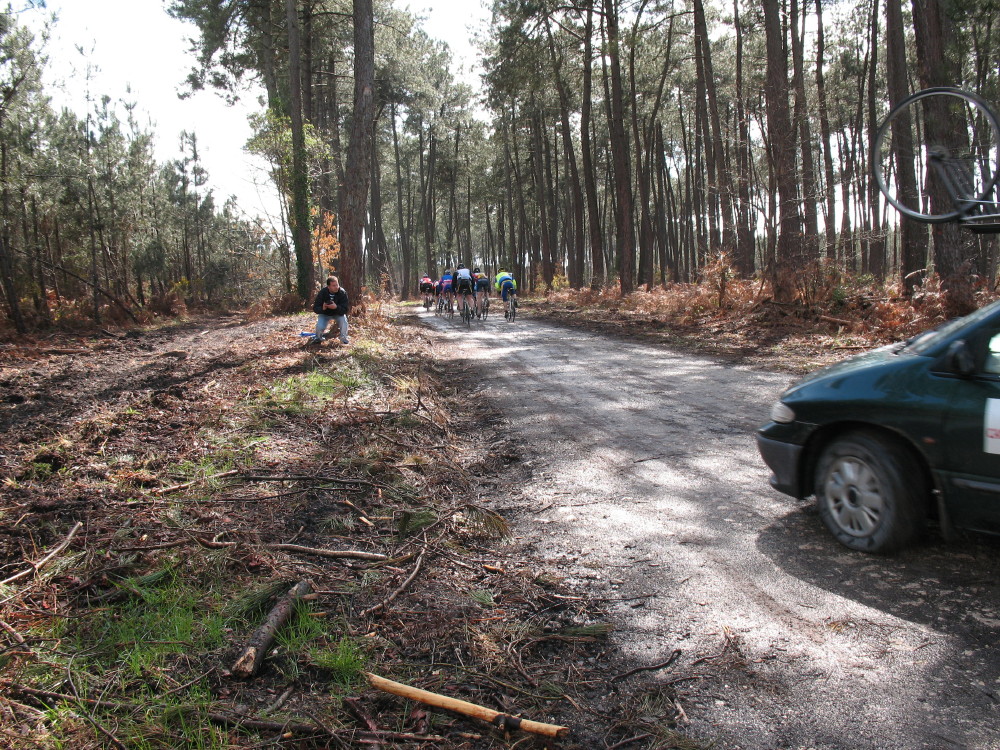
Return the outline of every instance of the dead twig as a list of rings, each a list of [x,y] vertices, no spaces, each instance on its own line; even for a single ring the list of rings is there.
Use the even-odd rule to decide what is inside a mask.
[[[409,585],[416,577],[420,570],[424,555],[427,549],[425,546],[418,556],[413,570],[406,580],[383,601],[361,612],[359,617],[367,617],[383,609],[398,597]]]
[[[40,690],[7,680],[0,679],[0,684],[12,693],[24,695],[44,701],[51,701],[56,700],[77,703],[84,703],[91,706],[121,712],[132,711],[137,707],[130,704],[84,698],[66,694]]]
[[[621,680],[643,671],[655,671],[667,668],[672,665],[681,654],[681,649],[675,649],[672,653],[667,661],[654,665],[637,667],[615,676],[610,679],[610,682]]]
[[[158,496],[190,487],[200,482],[206,481],[232,475],[237,474],[239,470],[231,470],[190,481],[185,483],[174,485],[168,487],[151,490],[151,494]]]
[[[267,549],[297,552],[331,558],[337,558],[354,559],[370,561],[385,561],[390,558],[385,554],[348,550],[332,550],[320,548],[313,548],[295,544],[281,543],[265,545]]]
[[[434,735],[423,735],[383,730],[363,732],[327,729],[314,719],[314,723],[291,721],[280,722],[236,716],[216,711],[206,714],[209,720],[217,724],[256,731],[280,732],[282,737],[287,738],[297,735],[312,736],[323,733],[339,740],[341,735],[366,744],[378,743],[384,741],[441,743],[446,741],[445,737]]]
[[[46,564],[68,546],[77,532],[83,526],[82,522],[77,522],[68,535],[62,542],[37,563],[32,563],[31,567],[4,580],[0,581],[0,585],[5,585],[13,582],[37,572]]]
[[[635,742],[652,737],[652,735],[648,733],[644,733],[631,737],[609,746],[604,750],[615,750],[618,748],[624,747]]]
[[[14,628],[4,621],[0,619],[0,627],[8,633],[17,643],[21,644],[25,644],[25,639]]]
[[[67,681],[73,693],[74,697],[79,709],[87,719],[101,734],[105,736],[112,745],[120,750],[127,750],[126,746],[89,711],[85,703],[83,703],[72,678],[72,658],[66,668],[67,676]]]
[[[370,673],[365,673],[369,683],[374,688],[405,698],[479,719],[507,731],[519,730],[551,737],[561,737],[569,733],[569,727],[548,724],[519,718],[465,701],[452,698],[392,681]]]

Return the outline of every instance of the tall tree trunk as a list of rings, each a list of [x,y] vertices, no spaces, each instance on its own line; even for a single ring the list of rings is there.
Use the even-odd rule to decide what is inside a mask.
[[[403,300],[409,298],[414,278],[412,266],[415,260],[409,234],[404,221],[403,185],[397,123],[397,114],[395,101],[391,107],[390,113],[393,141],[394,162],[396,179],[396,200],[399,238],[403,263],[402,296]],[[427,268],[422,273],[433,274],[433,269]]]
[[[10,198],[8,184],[8,151],[6,143],[0,143],[0,212],[2,212],[0,230],[0,277],[9,313],[17,331],[21,334],[27,333],[27,327],[20,304],[13,254],[11,244],[11,233]]]
[[[890,109],[894,107],[908,95],[905,37],[900,0],[886,0],[887,78]],[[897,170],[896,175],[897,189],[901,200],[908,205],[912,205],[917,192],[915,167],[910,157],[913,152],[912,127],[908,114],[904,112],[902,116],[894,119],[891,133]],[[926,263],[921,234],[925,239],[926,233],[918,230],[917,224],[903,217],[898,224],[901,247],[900,277],[903,294],[909,297],[914,285],[919,286]]]
[[[751,162],[749,116],[744,95],[744,75],[743,71],[744,51],[744,37],[742,17],[739,10],[739,0],[733,0],[734,6],[733,10],[736,35],[736,124],[737,141],[735,150],[737,194],[736,209],[736,247],[734,261],[740,274],[745,277],[751,276],[755,269],[755,251],[751,221],[750,176],[750,166]]]
[[[787,71],[787,50],[783,34],[778,0],[762,0],[767,57],[765,90],[767,117],[767,135],[772,155],[778,216],[776,260],[771,276],[775,299],[779,301],[790,301],[796,294],[795,278],[803,266],[801,235],[802,225],[798,204],[795,174],[795,135],[789,118],[789,91]]]
[[[722,191],[725,156],[715,79],[706,19],[702,0],[693,0],[695,35],[696,75],[699,81],[699,90],[703,92],[707,107],[705,146],[708,186],[707,200],[710,214],[711,253],[732,250],[731,229],[731,211],[723,205],[723,193],[730,197],[728,190]],[[721,224],[722,236],[719,231]]]
[[[886,266],[886,245],[885,236],[882,230],[882,203],[877,186],[871,176],[871,169],[863,169],[860,174],[867,186],[867,203],[870,209],[865,215],[871,225],[866,233],[868,240],[868,270],[879,282],[885,278]],[[880,6],[878,2],[872,2],[871,19],[869,24],[870,42],[870,56],[868,84],[865,99],[867,103],[868,143],[868,154],[874,153],[873,149],[877,126],[877,114],[875,96],[878,67]]]
[[[816,14],[816,87],[824,166],[825,209],[824,217],[826,256],[828,260],[836,260],[836,200],[833,145],[826,92],[824,69],[825,38],[823,21],[822,0],[815,0]]]
[[[923,88],[952,85],[959,80],[957,66],[949,57],[954,37],[953,22],[939,0],[912,0],[912,11],[921,84]],[[942,287],[946,293],[946,309],[950,315],[962,315],[975,308],[972,285],[965,254],[969,250],[956,222],[932,224],[931,233],[933,243],[934,265],[942,280]],[[928,142],[941,142],[943,134],[939,132],[941,126],[948,122],[947,111],[942,111],[928,116],[925,137]],[[931,190],[931,208],[934,213],[952,209],[950,200],[943,190]]]
[[[596,177],[591,140],[592,82],[592,74],[593,0],[586,0],[586,20],[584,36],[583,81],[580,130],[581,136],[581,154],[588,219],[589,238],[591,254],[591,289],[601,289],[605,282],[603,270],[603,246],[599,204],[596,185]]]
[[[547,194],[549,190],[545,179],[543,135],[542,130],[541,114],[537,112],[531,117],[533,148],[531,154],[532,171],[535,188],[535,195],[539,216],[539,235],[541,246],[541,260],[543,279],[547,290],[551,290],[553,277],[552,266],[553,249],[551,245],[551,235],[549,225],[549,211]]]
[[[631,188],[632,182],[628,139],[624,127],[625,118],[623,89],[620,60],[620,41],[617,0],[604,0],[605,24],[607,35],[611,97],[610,104],[610,143],[614,168],[615,195],[619,207],[616,213],[619,242],[618,268],[622,296],[634,291],[635,241],[633,201]]]
[[[570,286],[578,289],[582,283],[582,262],[584,250],[584,200],[572,137],[569,98],[563,78],[562,63],[561,58],[556,53],[554,41],[548,16],[546,16],[546,29],[551,62],[560,103],[560,116],[563,151],[569,169],[568,182],[571,200],[572,231],[571,258],[568,265]]]
[[[355,85],[351,135],[345,174],[346,183],[345,202],[342,220],[342,248],[344,259],[341,282],[356,305],[360,300],[360,293],[364,283],[362,238],[370,179],[370,164],[375,114],[374,91],[374,24],[372,0],[353,0]]]
[[[291,221],[297,273],[297,293],[305,302],[312,299],[314,285],[314,270],[312,261],[308,171],[302,111],[302,91],[299,23],[296,0],[285,0],[289,50],[289,107],[292,141],[292,196]]]
[[[802,170],[801,178],[802,188],[802,201],[805,231],[803,239],[803,252],[806,262],[815,261],[818,256],[819,239],[816,178],[814,162],[811,131],[808,114],[810,110],[806,97],[803,44],[805,13],[801,14],[803,27],[799,26],[799,0],[790,0],[791,13],[789,27],[792,45],[793,75],[795,94],[794,121],[797,125],[800,147]],[[809,0],[801,0],[805,4]]]
[[[379,163],[377,159],[371,159],[371,209],[370,214],[371,220],[374,270],[376,277],[381,284],[384,292],[389,295],[393,295],[396,291],[395,275],[384,230],[381,189],[381,172]]]

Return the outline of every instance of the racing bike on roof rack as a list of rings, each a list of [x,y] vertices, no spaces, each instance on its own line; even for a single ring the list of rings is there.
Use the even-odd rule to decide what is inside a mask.
[[[1000,122],[994,112],[980,96],[956,88],[936,87],[920,91],[906,98],[891,110],[879,128],[874,142],[871,167],[876,183],[888,202],[904,216],[925,223],[958,222],[976,233],[1000,233],[1000,204],[997,199],[997,183],[1000,178]]]

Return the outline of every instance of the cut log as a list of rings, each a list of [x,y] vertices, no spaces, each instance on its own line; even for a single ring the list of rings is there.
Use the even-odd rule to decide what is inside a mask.
[[[570,731],[568,727],[543,723],[516,717],[465,701],[452,698],[389,680],[370,673],[365,673],[368,681],[371,686],[383,691],[432,706],[452,711],[482,720],[507,731],[519,730],[551,737],[562,737]]]
[[[251,637],[246,648],[230,670],[232,675],[239,678],[250,678],[257,673],[274,639],[276,632],[285,624],[292,613],[297,602],[312,591],[310,582],[303,580],[296,584],[273,608],[264,622]]]

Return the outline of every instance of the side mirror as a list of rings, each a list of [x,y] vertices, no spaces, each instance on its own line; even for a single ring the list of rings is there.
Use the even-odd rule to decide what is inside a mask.
[[[945,361],[946,367],[952,372],[961,376],[966,377],[971,376],[975,371],[975,362],[973,354],[966,341],[961,338],[951,344],[948,349],[946,354]]]

